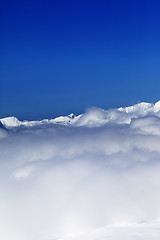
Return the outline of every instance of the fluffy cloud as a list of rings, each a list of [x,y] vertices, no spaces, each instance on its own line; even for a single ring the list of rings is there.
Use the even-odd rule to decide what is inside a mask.
[[[1,119],[0,134],[0,174],[1,178],[0,185],[0,222],[1,228],[0,237],[5,240],[11,239],[21,240],[30,239],[49,240],[59,238],[71,233],[76,234],[113,224],[133,224],[160,218],[160,178],[159,174],[160,168],[160,133],[159,128],[160,122],[158,104],[147,104],[143,103],[132,107],[109,110],[105,110],[94,108],[90,109],[84,114],[76,118],[72,116],[61,118],[61,123],[47,120],[37,123],[21,122],[16,120],[12,126],[11,118],[5,126],[5,119]]]

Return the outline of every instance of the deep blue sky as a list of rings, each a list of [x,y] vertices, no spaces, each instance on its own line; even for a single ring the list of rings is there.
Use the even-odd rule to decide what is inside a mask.
[[[49,118],[61,115],[65,115],[73,112],[77,114],[83,112],[87,107],[94,106],[108,108],[128,105],[143,101],[154,102],[160,100],[160,5],[159,1],[123,0],[86,1],[80,0],[42,0],[34,1],[36,0],[13,1],[8,0],[1,2],[0,23],[1,28],[0,47],[0,117],[15,115],[21,119],[34,119]]]

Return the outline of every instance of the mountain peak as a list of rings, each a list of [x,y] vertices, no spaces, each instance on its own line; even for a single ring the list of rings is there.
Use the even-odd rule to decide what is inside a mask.
[[[159,110],[160,112],[160,100],[154,104],[154,111],[158,112]]]
[[[3,125],[3,126],[7,127],[11,127],[20,126],[21,125],[21,121],[17,118],[13,116],[9,117],[7,117],[0,120]]]
[[[68,125],[81,126],[101,126],[108,123],[123,124],[130,124],[130,123],[133,118],[137,118],[146,116],[152,114],[155,116],[159,117],[160,107],[160,101],[159,101],[154,104],[152,103],[143,102],[127,107],[121,107],[117,109],[113,109],[105,110],[98,108],[91,108],[90,110],[83,114],[77,116],[72,113],[67,116],[62,116],[52,119],[46,119],[39,121],[26,121],[28,120],[21,121],[17,118],[13,116],[12,117],[8,117],[1,119],[0,120],[2,124],[5,128],[11,128],[23,126],[24,127],[31,127],[44,125],[48,126],[52,124]]]

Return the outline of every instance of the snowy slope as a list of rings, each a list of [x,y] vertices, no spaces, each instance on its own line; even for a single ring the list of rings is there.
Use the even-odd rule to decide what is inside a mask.
[[[1,123],[7,128],[11,128],[23,126],[27,127],[31,127],[44,125],[55,124],[60,124],[64,125],[71,124],[75,123],[81,116],[82,115],[76,116],[75,116],[72,114],[71,114],[67,116],[61,116],[54,119],[46,119],[39,121],[29,121],[27,120],[21,121],[17,118],[12,116],[13,117],[8,117],[0,119]]]
[[[113,109],[105,110],[98,108],[93,108],[89,109],[86,113],[76,116],[73,113],[67,116],[62,116],[52,119],[46,119],[39,121],[26,121],[28,120],[21,121],[15,117],[8,117],[0,119],[1,123],[7,128],[11,128],[23,126],[26,127],[31,127],[45,125],[59,124],[64,125],[85,126],[90,126],[88,127],[97,126],[101,126],[108,123],[123,124],[130,124],[132,119],[138,118],[151,115],[154,116],[160,117],[160,102],[159,100],[156,104],[151,103],[147,103],[143,102],[132,106],[126,107],[121,107],[117,109]]]

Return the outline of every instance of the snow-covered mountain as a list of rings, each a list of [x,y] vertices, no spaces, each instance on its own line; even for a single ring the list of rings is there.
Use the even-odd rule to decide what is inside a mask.
[[[22,127],[32,127],[44,125],[49,125],[58,124],[63,125],[84,126],[90,126],[88,127],[97,126],[101,126],[108,123],[123,124],[130,124],[132,120],[138,118],[152,115],[153,116],[160,117],[160,101],[159,101],[155,103],[156,104],[150,103],[142,102],[132,106],[126,107],[121,107],[117,109],[113,109],[105,110],[98,108],[91,108],[84,113],[77,116],[72,113],[70,115],[66,116],[62,116],[52,119],[46,119],[39,121],[31,121],[25,120],[21,121],[17,118],[13,116],[0,119],[1,124],[6,128],[11,129],[9,128]]]
[[[30,127],[43,125],[56,124],[64,124],[62,125],[72,124],[76,122],[81,116],[82,115],[76,116],[73,115],[75,114],[71,114],[67,116],[61,116],[54,119],[46,119],[39,121],[31,121],[25,120],[21,121],[17,118],[13,116],[12,117],[8,117],[0,119],[0,120],[4,127],[9,128],[11,128],[23,126]]]

